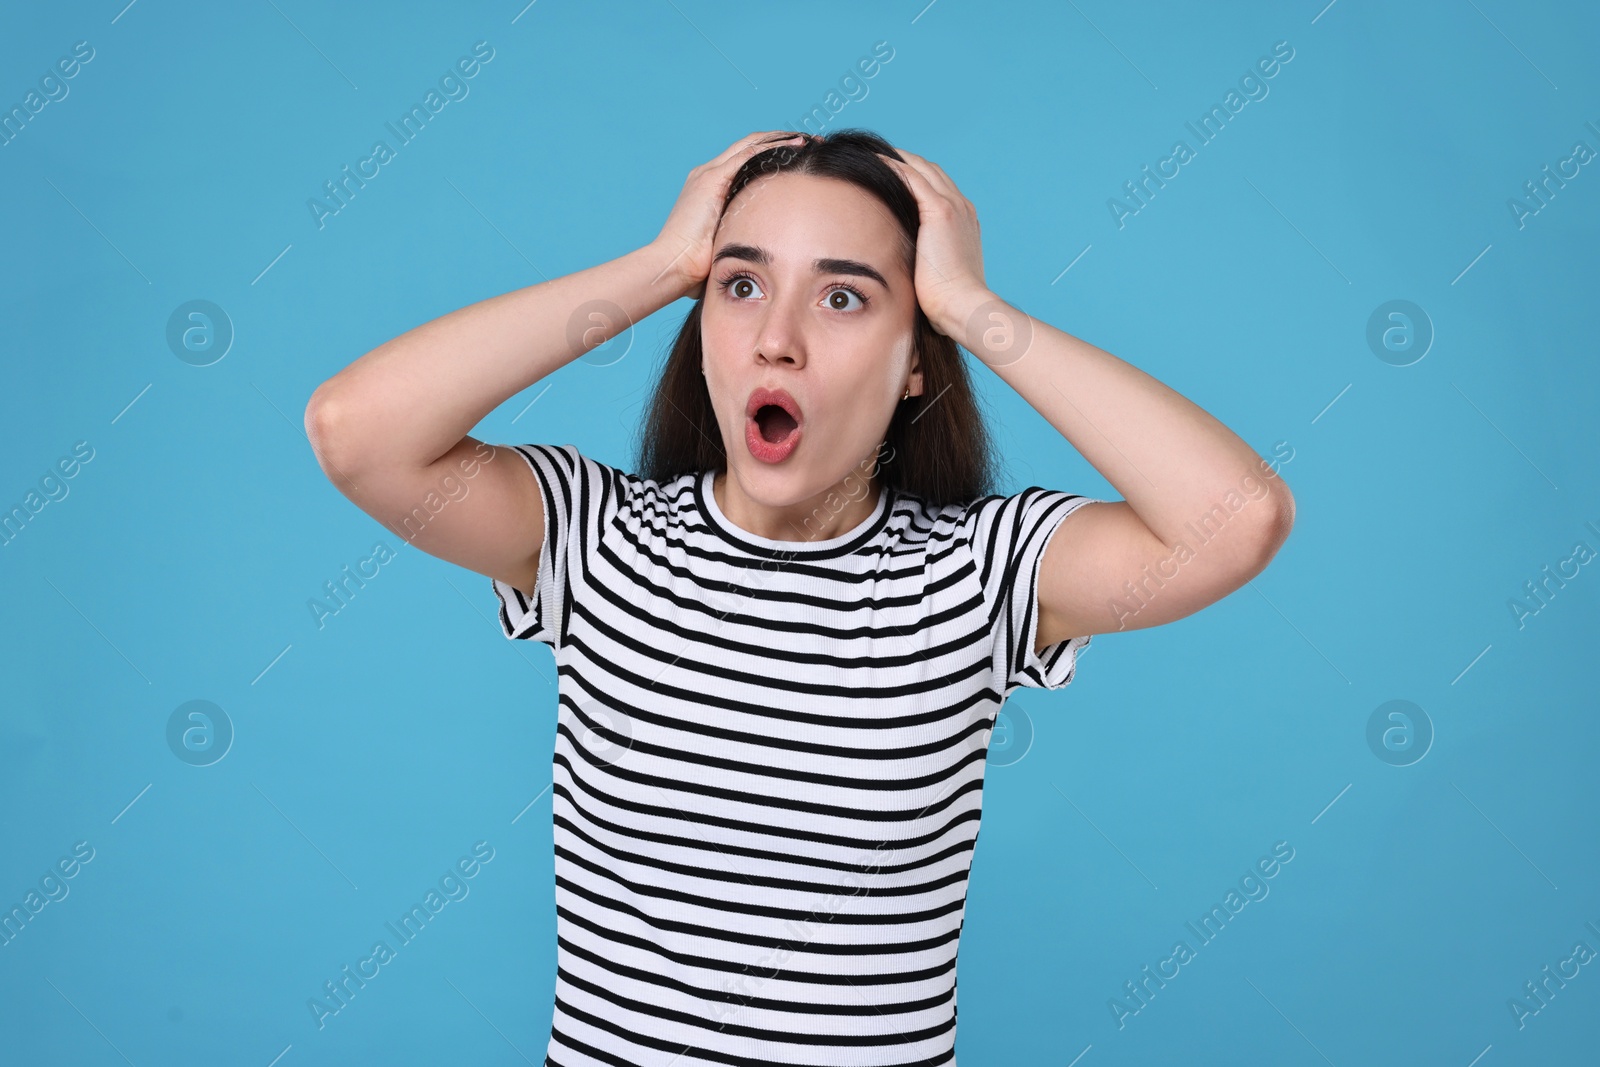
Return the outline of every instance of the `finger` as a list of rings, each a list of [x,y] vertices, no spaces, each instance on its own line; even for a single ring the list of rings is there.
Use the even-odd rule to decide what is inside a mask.
[[[895,160],[889,157],[885,157],[890,164],[897,167],[902,173],[913,173],[920,177],[930,185],[934,187],[934,176],[926,161],[916,154],[900,148],[899,151],[904,158],[900,160]]]
[[[975,207],[969,199],[965,197],[955,183],[939,165],[931,161],[927,161],[928,166],[936,177],[941,180],[947,194],[954,202],[965,207],[970,213],[975,215],[976,211]]]
[[[945,193],[935,185],[929,176],[917,165],[908,161],[900,162],[888,157],[883,157],[890,166],[905,179],[920,203],[925,202],[931,203],[934,199],[948,199]],[[904,153],[909,157],[911,153]]]
[[[790,163],[804,142],[804,135],[790,131],[779,131],[779,135],[756,144],[747,152],[730,160],[730,164],[744,165],[756,154],[773,151],[773,155],[764,160],[760,168],[763,174],[774,173]]]
[[[929,179],[930,183],[944,191],[946,195],[956,200],[964,199],[955,183],[938,164],[904,148],[896,148],[899,153]]]
[[[907,163],[904,173],[912,174],[924,182],[930,196],[936,196],[949,206],[952,211],[976,222],[976,207],[961,194],[952,181],[932,164],[917,157],[920,162]]]
[[[776,131],[770,130],[758,130],[753,133],[748,133],[732,143],[728,148],[718,159],[728,158],[747,152],[755,146],[771,139]]]
[[[971,204],[961,193],[959,189],[939,165],[905,149],[896,149],[907,157],[908,163],[914,167],[937,189],[948,199],[958,205],[964,205],[970,209]]]
[[[890,159],[886,159],[892,168],[904,176],[918,202],[920,213],[926,214],[922,209],[937,199],[944,199],[944,194],[934,187],[922,173],[911,165]],[[930,261],[921,260],[943,280],[947,280],[947,276]]]
[[[780,130],[778,131],[770,131],[750,141],[747,146],[751,150],[762,150],[773,147],[782,143],[803,140],[803,135],[794,131]]]
[[[720,164],[711,166],[711,174],[725,195],[740,171],[749,161],[755,152],[786,146],[796,150],[804,139],[803,135],[789,131],[777,131],[777,137],[748,146],[746,151],[738,152]],[[761,173],[750,180],[732,207],[727,209],[719,224],[719,228],[736,218],[747,208],[751,207],[766,190],[766,183],[758,179],[780,172],[792,157],[784,158],[781,153],[777,157],[766,159],[760,169]]]
[[[743,148],[711,169],[718,183],[725,189],[729,187],[742,168],[747,165],[754,155],[768,150],[786,147],[796,152],[804,136],[792,131],[781,130],[766,138],[756,135],[743,144]],[[763,176],[778,172],[794,157],[779,154],[764,161],[760,169]]]
[[[773,146],[784,141],[795,140],[801,136],[791,131],[779,130],[777,131],[758,131],[750,134],[736,142],[710,162],[712,167],[720,166],[735,159],[741,160],[756,151]]]

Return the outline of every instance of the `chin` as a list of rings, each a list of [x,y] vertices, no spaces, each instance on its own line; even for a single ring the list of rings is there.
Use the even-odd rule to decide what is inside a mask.
[[[788,462],[778,465],[767,464],[745,454],[729,467],[735,469],[741,487],[751,499],[768,507],[779,508],[788,507],[809,499],[833,484],[820,473],[798,463]]]

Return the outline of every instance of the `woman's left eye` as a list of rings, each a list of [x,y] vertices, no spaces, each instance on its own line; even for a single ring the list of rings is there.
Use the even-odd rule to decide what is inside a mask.
[[[827,301],[830,307],[836,310],[849,311],[866,307],[867,299],[863,294],[849,286],[839,285],[828,293]],[[848,300],[853,297],[858,303],[852,307]]]

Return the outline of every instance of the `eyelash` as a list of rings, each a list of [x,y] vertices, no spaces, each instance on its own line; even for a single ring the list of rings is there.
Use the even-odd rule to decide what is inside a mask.
[[[871,298],[855,286],[842,282],[838,282],[829,286],[828,293],[841,288],[856,295],[863,306],[854,311],[864,311],[871,303]],[[718,281],[719,291],[726,293],[732,283],[742,278],[747,278],[753,282],[757,280],[746,271],[737,271],[722,278]]]

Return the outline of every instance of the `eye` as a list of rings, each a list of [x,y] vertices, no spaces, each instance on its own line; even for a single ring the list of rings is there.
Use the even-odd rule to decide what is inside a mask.
[[[864,310],[870,301],[866,294],[849,284],[840,282],[831,287],[825,300],[831,310],[852,312]],[[752,276],[744,272],[735,272],[719,280],[717,284],[720,290],[738,300],[754,299],[764,294]],[[852,305],[851,296],[857,301]]]
[[[840,282],[830,292],[827,298],[828,305],[835,310],[846,311],[852,311],[864,309],[869,301],[865,294],[851,286]],[[852,307],[847,300],[852,296],[859,302],[857,306]]]
[[[749,299],[761,293],[753,277],[744,273],[734,273],[720,280],[719,287],[724,293],[731,293],[737,300]]]

